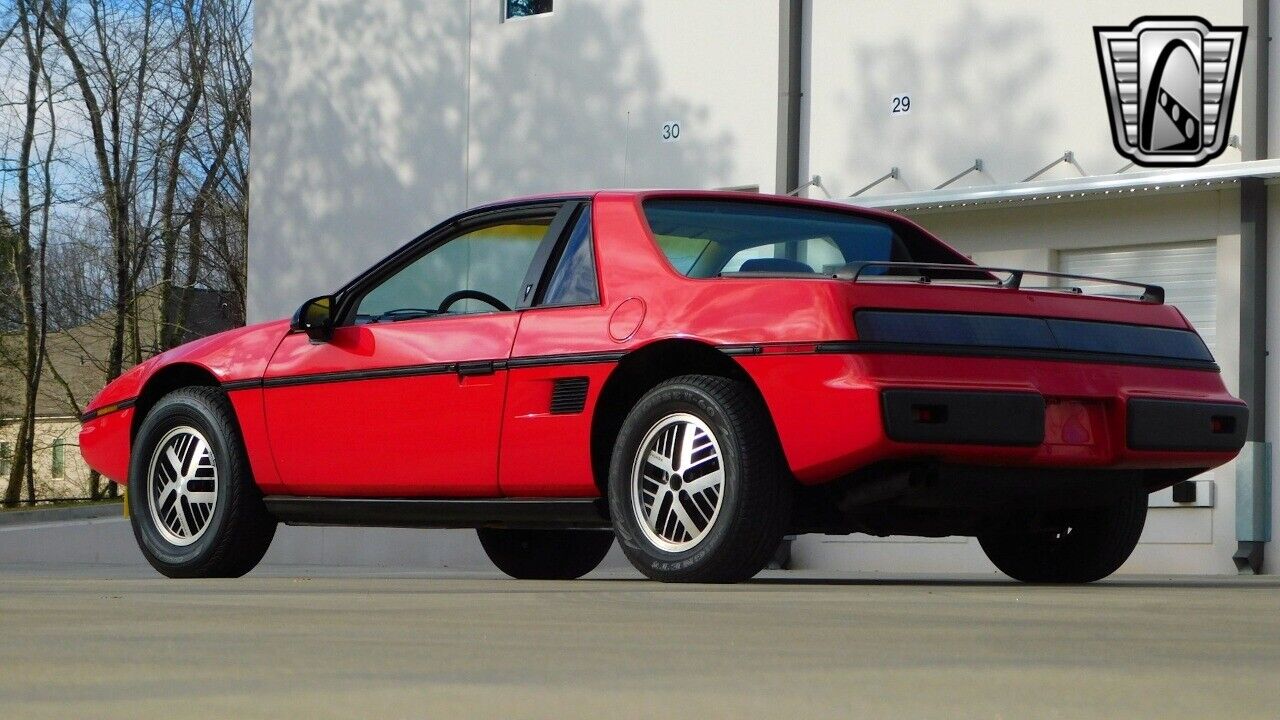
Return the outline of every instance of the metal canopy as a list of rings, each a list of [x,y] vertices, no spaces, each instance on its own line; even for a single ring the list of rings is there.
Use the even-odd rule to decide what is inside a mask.
[[[1194,168],[1137,171],[1128,173],[1035,181],[1031,182],[910,192],[841,199],[854,205],[900,211],[931,212],[986,208],[993,206],[1066,202],[1109,196],[1117,197],[1151,193],[1170,193],[1215,190],[1234,185],[1244,178],[1258,178],[1268,182],[1280,179],[1280,158],[1254,161],[1216,164]]]

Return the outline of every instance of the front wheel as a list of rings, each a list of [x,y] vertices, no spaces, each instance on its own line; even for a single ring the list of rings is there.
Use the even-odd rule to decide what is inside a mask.
[[[790,519],[791,485],[765,406],[753,389],[741,382],[714,376],[689,375],[668,380],[646,393],[625,419],[611,458],[609,482],[610,510],[617,538],[628,559],[649,578],[669,582],[736,582],[748,579],[764,568],[778,545]]]
[[[177,390],[161,398],[144,418],[137,435],[130,466],[128,502],[133,530],[141,551],[151,565],[167,577],[239,577],[254,568],[269,548],[276,526],[253,479],[230,402],[220,388],[194,387]]]
[[[997,568],[1014,579],[1029,583],[1087,583],[1102,579],[1115,572],[1131,555],[1141,536],[1147,512],[1147,492],[1136,483],[1133,487],[1125,489],[1112,504],[1102,507],[1066,512],[1052,522],[1050,527],[1033,532],[1004,532],[985,534],[978,537],[982,549]]]

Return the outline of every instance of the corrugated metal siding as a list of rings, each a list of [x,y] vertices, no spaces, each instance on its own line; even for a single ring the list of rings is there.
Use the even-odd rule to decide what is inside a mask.
[[[1160,285],[1166,289],[1166,302],[1180,308],[1212,350],[1216,343],[1217,280],[1216,263],[1216,240],[1195,242],[1065,251],[1058,252],[1058,263],[1061,272],[1106,277]],[[1113,286],[1069,281],[1083,289],[1088,294],[1099,292],[1115,293],[1117,289]]]

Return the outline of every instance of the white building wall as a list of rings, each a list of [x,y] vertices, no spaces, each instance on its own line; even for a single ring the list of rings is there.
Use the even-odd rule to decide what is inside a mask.
[[[776,0],[756,0],[691,3],[680,0],[556,0],[554,13],[498,23],[498,0],[472,0],[472,43],[469,205],[522,194],[605,187],[708,187],[757,185],[767,192],[773,190],[778,96],[778,5]],[[680,140],[665,143],[661,136],[664,123],[679,122]]]
[[[468,7],[454,0],[266,0],[255,4],[255,53],[251,163],[248,314],[251,321],[287,315],[308,297],[334,290],[360,270],[464,204],[466,117],[466,36]]]
[[[1142,15],[1198,14],[1214,24],[1241,24],[1244,10],[1241,0],[1076,0],[1072,2],[1044,2],[900,0],[810,0],[807,106],[809,138],[803,175],[818,174],[833,195],[846,196],[898,166],[901,180],[884,182],[870,193],[885,193],[932,189],[982,158],[986,171],[967,175],[953,186],[1019,182],[1071,149],[1087,175],[1110,174],[1128,162],[1114,148],[1092,30],[1095,25],[1127,25]],[[910,93],[912,112],[894,117],[889,111],[892,96]],[[1079,175],[1080,171],[1064,164],[1045,174],[1045,178]],[[1238,162],[1240,152],[1229,147],[1216,162]],[[1231,134],[1242,131],[1238,96]]]
[[[701,3],[667,0],[557,0],[553,13],[500,23],[501,0],[263,0],[255,6],[256,27],[248,311],[251,321],[287,315],[304,299],[334,289],[379,258],[451,214],[476,204],[526,194],[608,187],[682,186],[703,188],[754,185],[771,192],[775,181],[779,12],[777,0],[723,0]],[[662,125],[675,120],[682,126],[678,142],[662,142]]]

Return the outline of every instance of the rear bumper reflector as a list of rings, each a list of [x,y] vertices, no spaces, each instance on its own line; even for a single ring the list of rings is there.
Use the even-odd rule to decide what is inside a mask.
[[[1045,400],[1039,393],[1026,392],[951,391],[915,389],[885,389],[881,394],[885,431],[889,438],[898,442],[1033,446],[1042,444],[1045,434]]]
[[[1244,443],[1248,425],[1248,408],[1244,404],[1216,403],[1176,400],[1132,398],[1127,403],[1127,441],[1130,448],[1138,450],[1189,451],[1238,451]]]

